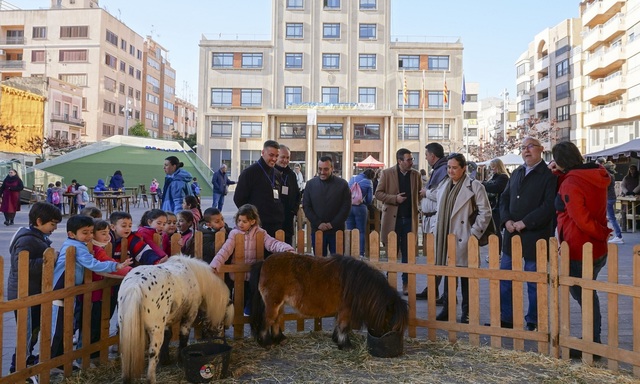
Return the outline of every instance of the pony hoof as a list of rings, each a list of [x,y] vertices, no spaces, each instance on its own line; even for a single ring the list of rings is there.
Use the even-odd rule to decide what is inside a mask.
[[[273,343],[277,345],[279,345],[285,343],[286,343],[287,337],[282,333],[281,333],[273,338]]]
[[[338,345],[339,350],[350,350],[354,349],[354,348],[353,344],[349,341],[347,341],[342,344],[338,344]]]

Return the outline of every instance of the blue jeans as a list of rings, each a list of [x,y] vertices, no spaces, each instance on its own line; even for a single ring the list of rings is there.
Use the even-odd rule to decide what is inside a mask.
[[[323,232],[322,256],[326,256],[329,254],[336,254],[336,237],[335,233],[329,233]],[[315,254],[315,231],[311,235],[312,242],[312,246]]]
[[[597,343],[601,343],[601,313],[599,299],[596,291],[593,289],[593,341]],[[570,266],[569,275],[573,277],[582,277],[582,261],[578,261],[570,260]],[[607,254],[594,262],[593,267],[593,280],[596,280],[599,273],[606,263],[607,259]],[[575,285],[570,287],[569,290],[571,295],[581,306],[582,300],[582,294],[580,286]]]
[[[510,281],[500,280],[500,296],[501,320],[505,322],[513,323],[512,287],[512,282]],[[537,324],[538,320],[537,305],[537,287],[536,283],[527,283],[528,293],[528,310],[524,320],[528,323]],[[512,256],[502,253],[500,265],[500,270],[512,270]],[[524,271],[536,271],[536,260],[524,260]]]
[[[622,236],[621,229],[616,219],[614,207],[616,202],[616,199],[610,199],[608,200],[607,201],[607,217],[613,228],[616,237],[617,237],[621,238]]]
[[[213,202],[212,207],[215,208],[216,208],[222,212],[222,210],[224,203],[224,194],[220,193],[214,193],[213,196]]]
[[[397,248],[401,253],[401,259],[402,263],[408,263],[408,253],[407,234],[411,232],[412,228],[412,218],[410,217],[403,218],[399,216],[396,220],[395,231],[397,235]],[[403,272],[402,276],[402,280],[403,284],[407,284],[408,280],[408,274]]]
[[[365,234],[366,228],[365,228],[368,216],[368,210],[366,204],[361,204],[359,205],[352,205],[351,210],[347,219],[346,224],[346,228],[350,230],[356,228],[359,230],[360,244],[360,255],[365,255]]]

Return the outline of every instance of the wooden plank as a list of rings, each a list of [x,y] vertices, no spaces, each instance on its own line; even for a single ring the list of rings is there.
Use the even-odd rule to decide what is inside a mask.
[[[619,304],[619,295],[615,293],[607,293],[607,314],[608,334],[607,336],[609,348],[618,349],[619,345],[619,320],[618,316]],[[614,286],[618,284],[619,265],[618,252],[618,246],[615,244],[608,244],[607,276],[608,275],[607,281]],[[619,371],[619,364],[617,360],[609,358],[607,360],[608,368],[614,371]]]
[[[512,281],[512,303],[513,315],[512,320],[514,329],[519,330],[524,329],[524,314],[523,307],[524,309],[523,299],[524,301],[523,290],[524,284],[520,281]],[[520,236],[514,236],[512,239],[512,270],[518,271],[522,271],[523,267],[522,244]],[[513,339],[514,350],[519,351],[524,351],[524,339]]]
[[[537,332],[548,334],[549,330],[548,321],[549,323],[549,301],[548,299],[549,291],[548,287],[549,283],[536,283],[537,291],[537,311],[538,315],[537,320]],[[547,251],[548,249],[546,240],[538,240],[536,243],[536,272],[541,273],[545,273],[548,269],[548,258]],[[549,345],[548,340],[538,343],[538,352],[545,354],[549,354]]]
[[[449,322],[456,322],[457,292],[457,276],[449,274],[445,278],[446,284],[446,292],[448,296],[447,302],[448,306],[446,309],[448,312]],[[457,240],[455,234],[449,234],[447,237],[447,266],[456,266],[456,250]],[[448,340],[453,343],[457,341],[457,334],[454,330],[449,330],[448,335]]]
[[[495,243],[493,249],[490,238],[489,263],[489,271],[493,273],[493,278],[489,278],[489,301],[491,330],[500,329],[501,321],[501,312],[500,281],[499,277],[502,271],[500,269],[500,255]],[[501,348],[502,344],[501,337],[492,335],[490,343],[493,348]]]
[[[431,274],[427,274],[427,287],[432,287],[428,291],[428,301],[427,306],[428,316],[428,320],[435,323],[436,313],[436,275]],[[423,242],[425,249],[424,251],[426,255],[426,266],[435,266],[435,239],[433,234],[429,233],[425,237],[426,242]],[[428,331],[427,335],[429,340],[435,342],[437,339],[437,327],[428,327],[427,330]]]
[[[27,313],[30,307],[24,307],[17,310],[17,318],[16,329],[17,333],[16,342],[16,371],[20,371],[26,369],[26,362],[25,358],[27,349],[26,345],[27,341]],[[18,280],[18,295],[16,299],[21,300],[29,296],[28,287],[30,278],[29,273],[29,251],[21,251],[18,256],[18,269],[19,273]]]
[[[557,238],[551,238],[549,242],[550,257],[549,258],[549,281],[550,301],[549,324],[550,356],[556,358],[560,358],[559,341],[560,334],[559,323],[560,319],[559,294],[559,284],[558,247]],[[539,325],[539,331],[542,332],[542,330]]]
[[[640,354],[640,297],[634,297],[632,302],[633,312],[632,323],[633,345],[633,351]],[[640,285],[640,245],[635,245],[633,249],[633,261],[632,265],[633,269],[633,285],[637,290]],[[638,363],[639,359],[635,361],[637,362],[633,364],[633,373],[636,377],[640,377],[640,364]]]
[[[569,247],[566,242],[562,242],[560,248],[560,264],[558,281],[559,285],[559,308],[560,306],[559,314],[560,330],[559,345],[561,349],[561,355],[563,360],[569,360],[569,348],[561,343],[562,339],[570,336],[570,301],[569,286],[562,284],[563,277],[569,276],[569,269],[570,265],[569,254]]]
[[[583,285],[581,293],[582,299],[581,311],[582,313],[582,338],[587,346],[582,355],[583,361],[590,365],[593,363],[593,355],[589,351],[588,344],[593,342],[593,337],[594,319],[593,315],[594,305],[594,300],[593,296],[594,290]],[[583,245],[582,268],[582,279],[587,280],[593,280],[593,246],[590,242]]]
[[[469,278],[468,282],[469,320],[468,328],[476,327],[480,325],[480,286],[478,278]],[[480,248],[476,237],[472,236],[469,241],[468,246],[468,268],[473,269],[479,269],[480,265]],[[474,332],[470,328],[468,336],[470,345],[480,346],[480,339],[478,331]]]
[[[416,318],[416,274],[412,273],[408,273],[408,286],[409,319]],[[416,265],[416,247],[407,246],[407,265]],[[417,335],[417,329],[415,325],[410,323],[408,330],[409,337],[415,338]],[[407,233],[407,244],[417,244],[416,234],[412,233]]]

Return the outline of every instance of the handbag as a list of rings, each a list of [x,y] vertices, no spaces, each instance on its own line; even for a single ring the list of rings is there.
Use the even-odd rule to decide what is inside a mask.
[[[497,234],[497,230],[492,216],[490,216],[489,222],[486,228],[480,238],[478,238],[478,243],[480,246],[484,246],[488,245],[489,240],[489,236],[493,234]],[[471,225],[475,224],[477,217],[479,214],[479,210],[476,202],[475,195],[471,199],[472,208],[472,212],[469,218]]]

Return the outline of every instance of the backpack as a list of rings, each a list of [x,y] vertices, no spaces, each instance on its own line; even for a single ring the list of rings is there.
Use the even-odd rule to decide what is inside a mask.
[[[58,192],[57,190],[52,192],[51,201],[51,202],[53,205],[57,205],[61,202],[59,190]]]
[[[82,194],[82,202],[85,203],[89,202],[90,201],[89,194],[88,195],[87,191],[83,191]]]
[[[354,180],[354,182],[350,188],[352,205],[360,205],[362,204],[364,199],[362,193],[361,188],[358,182]]]

